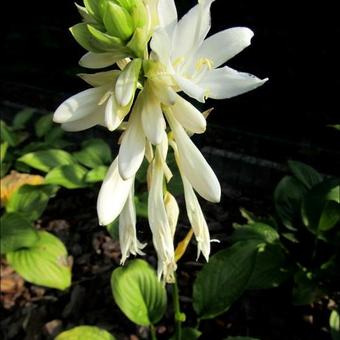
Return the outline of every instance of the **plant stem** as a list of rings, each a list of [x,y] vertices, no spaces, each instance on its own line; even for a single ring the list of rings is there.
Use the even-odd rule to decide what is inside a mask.
[[[179,296],[179,291],[177,282],[177,278],[175,276],[175,281],[172,287],[173,303],[174,310],[175,328],[175,339],[177,340],[181,340],[182,338],[182,333],[181,322],[182,324],[180,307]]]
[[[150,329],[151,339],[153,340],[157,340],[156,331],[156,330],[153,324],[150,325]]]

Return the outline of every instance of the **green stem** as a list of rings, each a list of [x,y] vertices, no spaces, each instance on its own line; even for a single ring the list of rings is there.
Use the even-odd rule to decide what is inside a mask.
[[[153,340],[157,340],[156,331],[155,327],[153,327],[155,326],[151,324],[150,326],[150,330],[151,338]]]
[[[175,339],[177,340],[181,340],[182,338],[182,330],[181,323],[182,323],[180,307],[179,296],[179,291],[177,282],[177,278],[175,276],[175,281],[172,287],[173,303],[174,310],[175,326]]]

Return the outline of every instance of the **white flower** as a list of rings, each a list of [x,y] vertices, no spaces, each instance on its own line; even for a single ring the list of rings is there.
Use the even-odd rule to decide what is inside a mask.
[[[147,244],[141,244],[138,240],[136,234],[136,214],[134,200],[134,185],[132,185],[130,192],[123,209],[119,217],[119,238],[122,256],[121,260],[121,264],[124,264],[126,260],[130,255],[130,254],[135,255],[146,255],[141,251]]]
[[[173,239],[173,226],[170,225],[167,211],[164,200],[163,189],[163,185],[164,173],[161,158],[164,157],[161,153],[160,147],[156,147],[155,157],[150,165],[151,169],[149,186],[150,186],[148,202],[148,214],[149,222],[153,237],[153,243],[157,253],[158,259],[158,278],[162,276],[166,282],[174,282],[174,271],[176,270],[176,266]]]
[[[98,196],[97,203],[97,211],[100,225],[107,225],[114,221],[118,217],[122,210],[125,204],[134,182],[134,177],[124,180],[120,176],[118,168],[118,156],[113,162],[110,167],[103,182]]]
[[[188,95],[202,102],[208,97],[216,99],[230,98],[257,88],[264,83],[267,79],[262,80],[247,73],[238,72],[228,67],[217,68],[248,46],[253,35],[252,31],[244,27],[236,27],[219,32],[205,39],[210,29],[210,6],[214,0],[202,0],[185,15],[181,20],[177,21],[177,11],[173,0],[159,0],[159,16],[160,26],[155,32],[151,41],[151,48],[157,58],[166,68],[176,81],[179,88]]]

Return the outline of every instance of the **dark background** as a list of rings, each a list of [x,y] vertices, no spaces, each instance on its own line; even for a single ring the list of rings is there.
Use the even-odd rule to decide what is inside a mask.
[[[206,108],[214,106],[215,110],[209,118],[210,127],[201,141],[215,146],[281,162],[292,157],[308,162],[322,171],[339,174],[340,164],[339,148],[340,142],[340,133],[328,127],[328,124],[340,123],[339,100],[340,22],[335,1],[311,2],[306,3],[295,1],[216,0],[212,7],[212,33],[232,26],[246,26],[256,32],[251,45],[227,64],[233,68],[254,74],[261,78],[270,77],[269,81],[257,90],[229,100],[207,102]],[[73,39],[67,28],[78,22],[80,18],[72,0],[52,1],[11,1],[2,12],[3,24],[2,33],[2,60],[0,68],[0,94],[2,102],[9,101],[52,111],[67,97],[86,88],[85,84],[74,75],[81,70],[76,63],[85,52]],[[183,0],[177,2],[182,14],[193,5],[196,1]]]

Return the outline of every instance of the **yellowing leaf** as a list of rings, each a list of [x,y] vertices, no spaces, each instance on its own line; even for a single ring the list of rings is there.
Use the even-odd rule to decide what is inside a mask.
[[[0,201],[2,206],[6,205],[10,198],[13,193],[22,186],[26,184],[33,185],[39,185],[43,183],[44,179],[42,176],[36,175],[25,174],[13,171],[11,173],[0,180],[0,186],[1,190],[0,197]]]
[[[190,229],[190,230],[182,241],[179,242],[176,248],[175,253],[175,260],[177,263],[184,254],[190,242],[193,235],[193,229]]]

